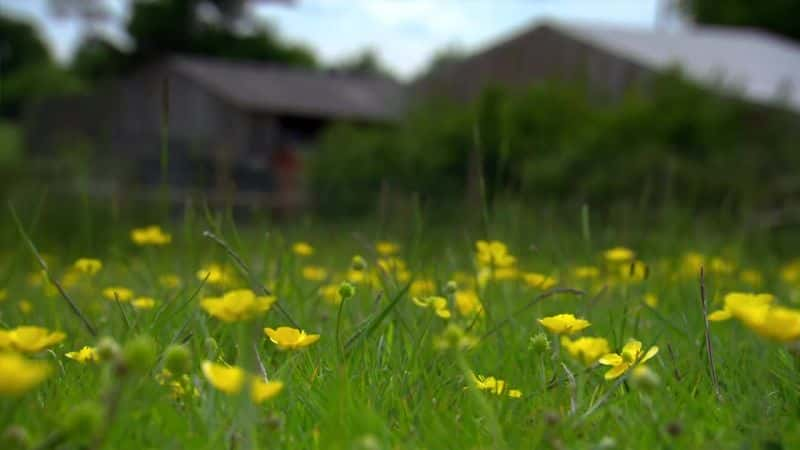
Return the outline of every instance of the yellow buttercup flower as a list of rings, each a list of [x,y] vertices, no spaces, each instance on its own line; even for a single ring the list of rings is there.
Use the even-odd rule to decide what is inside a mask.
[[[141,310],[145,310],[154,308],[156,302],[153,298],[149,297],[139,297],[131,301],[131,305],[135,308]]]
[[[47,378],[51,371],[49,366],[46,362],[40,361],[31,361],[18,354],[5,352],[0,354],[0,395],[5,396],[16,396],[24,393],[35,387]]]
[[[791,342],[800,340],[800,310],[792,309],[779,306],[771,306],[764,308],[756,308],[749,310],[744,310],[739,313],[743,315],[742,322],[755,332],[765,338],[780,342]]]
[[[321,297],[328,303],[334,305],[338,305],[341,303],[342,299],[339,293],[339,284],[332,283],[320,287],[319,292]]]
[[[295,350],[307,347],[319,340],[320,335],[316,334],[306,334],[305,331],[290,327],[282,326],[276,329],[270,328],[264,328],[264,332],[273,343],[281,350]]]
[[[362,283],[367,280],[368,272],[362,270],[358,270],[351,268],[347,271],[346,277],[347,281],[352,282],[350,283],[357,284]]]
[[[328,277],[328,273],[325,268],[318,266],[311,265],[303,267],[302,271],[302,275],[306,280],[320,282],[318,281],[323,281]]]
[[[283,383],[279,381],[274,381],[266,382],[248,373],[241,368],[236,366],[227,366],[207,361],[202,361],[201,368],[205,378],[218,390],[229,395],[234,395],[239,393],[247,383],[250,387],[250,394],[251,400],[255,403],[260,403],[276,396],[283,388]]]
[[[477,256],[478,265],[492,267],[509,267],[516,264],[516,258],[508,252],[507,246],[502,241],[488,241],[480,240],[476,242]]]
[[[437,316],[444,319],[449,319],[451,316],[451,312],[449,309],[447,299],[439,296],[432,296],[428,297],[412,297],[412,301],[418,306],[424,308],[431,307]]]
[[[758,271],[753,269],[749,269],[740,271],[740,280],[750,286],[755,288],[760,287],[763,283],[763,278],[762,274]]]
[[[165,274],[159,276],[158,280],[160,285],[165,288],[170,289],[174,289],[180,287],[181,283],[181,279],[178,275],[174,274]]]
[[[66,338],[66,334],[58,331],[52,332],[46,328],[35,326],[20,326],[13,329],[5,330],[0,330],[0,350],[13,350],[26,353],[36,353],[41,351],[61,342]]]
[[[767,303],[761,303],[750,302],[750,303],[737,305],[731,312],[732,316],[738,319],[746,326],[763,337],[780,342],[788,342],[800,340],[800,310],[796,310]]]
[[[619,246],[606,250],[603,255],[606,260],[611,263],[623,263],[632,261],[635,257],[635,253],[631,249],[624,247]]]
[[[630,282],[637,282],[645,280],[648,276],[649,270],[648,266],[644,262],[637,260],[629,264],[624,264],[619,267],[619,273],[621,281]]]
[[[254,403],[261,403],[274,397],[281,392],[284,386],[283,382],[279,381],[264,381],[257,378],[253,378],[251,386],[251,398]]]
[[[731,292],[724,297],[724,308],[713,312],[708,315],[708,320],[713,321],[722,321],[727,320],[735,316],[738,317],[745,315],[745,311],[749,312],[756,308],[765,307],[771,304],[774,300],[774,296],[766,293],[758,294],[735,292]]]
[[[271,306],[277,299],[273,296],[257,296],[252,290],[246,289],[238,289],[226,292],[222,297],[209,297],[201,300],[200,305],[209,315],[226,322],[233,322],[247,320],[253,317],[269,310]]]
[[[99,359],[96,349],[94,347],[84,346],[79,351],[69,352],[64,355],[68,358],[74,360],[82,364],[89,362],[97,362]]]
[[[625,373],[631,368],[644,363],[656,355],[659,350],[657,346],[652,346],[645,352],[642,351],[642,342],[631,338],[625,345],[622,350],[621,355],[616,353],[610,353],[600,358],[599,363],[613,367],[605,373],[604,378],[608,380],[617,378]]]
[[[233,281],[233,277],[225,267],[215,263],[210,263],[197,271],[196,276],[197,279],[213,285],[229,285]]]
[[[657,307],[659,303],[659,299],[656,295],[651,293],[647,293],[644,297],[644,303],[648,305],[648,306],[652,308],[656,308]]]
[[[19,301],[18,306],[19,309],[21,313],[25,315],[29,315],[33,308],[33,304],[29,301],[24,299]]]
[[[700,253],[696,252],[689,252],[684,255],[681,267],[682,274],[688,277],[699,277],[700,268],[704,266],[706,260],[706,256]]]
[[[246,378],[246,372],[239,367],[233,366],[227,366],[211,362],[206,360],[202,362],[201,369],[206,379],[217,389],[227,394],[233,395],[240,392]]]
[[[409,288],[409,293],[412,297],[434,295],[436,292],[436,285],[434,281],[429,279],[418,279],[413,281]]]
[[[464,316],[484,315],[484,308],[476,292],[472,290],[460,290],[455,292],[454,299],[456,307],[461,315]]]
[[[708,268],[709,272],[719,275],[729,275],[735,271],[736,265],[731,261],[720,257],[716,257],[711,259],[710,263]]]
[[[379,255],[384,256],[390,256],[394,255],[398,253],[400,248],[398,244],[388,241],[378,241],[375,246],[375,248]]]
[[[506,380],[498,379],[492,376],[485,377],[480,375],[471,374],[472,383],[478,390],[487,391],[496,395],[505,395],[511,398],[518,398],[522,397],[522,392],[517,389],[509,389]]]
[[[603,356],[611,352],[608,342],[605,338],[595,337],[582,337],[574,340],[562,335],[561,341],[561,345],[570,355],[579,360],[588,367],[597,362]]]
[[[558,335],[570,335],[582,330],[590,326],[590,322],[584,319],[577,318],[572,314],[560,314],[539,319],[537,321],[549,331]]]
[[[522,279],[527,285],[531,287],[540,289],[545,290],[549,289],[557,284],[557,281],[554,277],[545,275],[540,273],[531,272],[522,274]]]
[[[73,267],[76,270],[82,273],[89,275],[94,275],[101,270],[102,266],[102,262],[98,259],[86,258],[80,258],[74,262]]]
[[[781,268],[780,275],[782,280],[786,283],[795,286],[800,287],[800,259],[796,259],[788,263]]]
[[[192,381],[189,374],[173,375],[168,369],[164,368],[161,373],[156,375],[155,378],[160,385],[168,387],[170,390],[171,397],[176,400],[186,397],[199,397],[200,393]]]
[[[103,296],[108,299],[114,301],[126,302],[130,300],[134,297],[133,291],[127,288],[119,286],[105,288],[102,292]]]
[[[293,244],[292,249],[293,253],[299,256],[309,256],[314,253],[314,249],[311,245],[306,242],[297,242]]]
[[[395,257],[385,257],[377,260],[377,266],[387,275],[392,276],[399,282],[405,282],[409,280],[411,276],[410,272],[407,269],[406,263],[402,259]]]
[[[154,225],[146,227],[134,229],[130,232],[131,240],[136,244],[140,246],[163,246],[171,243],[172,238],[170,234],[164,232],[160,226]]]
[[[573,273],[576,279],[594,279],[598,277],[600,273],[600,271],[597,267],[593,266],[578,266],[573,269]]]

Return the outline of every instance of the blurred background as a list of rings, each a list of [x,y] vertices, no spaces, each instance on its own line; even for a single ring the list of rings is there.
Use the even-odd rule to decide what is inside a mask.
[[[0,187],[5,198],[34,209],[47,199],[50,214],[63,208],[62,221],[82,220],[100,207],[108,217],[147,217],[193,204],[286,218],[305,213],[333,217],[406,213],[411,204],[450,214],[472,213],[501,202],[555,209],[586,205],[601,213],[622,205],[644,216],[665,210],[731,214],[767,228],[800,222],[800,2],[793,0],[265,0],[1,0],[0,5]],[[74,214],[78,204],[86,214]]]

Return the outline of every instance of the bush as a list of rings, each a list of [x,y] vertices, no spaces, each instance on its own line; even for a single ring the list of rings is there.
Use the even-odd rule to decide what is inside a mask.
[[[728,201],[741,205],[771,205],[797,198],[800,187],[792,169],[800,166],[798,117],[782,110],[749,104],[727,97],[723,97],[683,80],[679,74],[667,73],[653,80],[645,87],[633,88],[621,101],[601,103],[576,86],[553,83],[539,84],[520,91],[491,87],[476,101],[467,105],[435,101],[416,106],[395,129],[360,129],[349,126],[336,126],[325,135],[311,165],[312,184],[324,209],[351,211],[372,207],[382,186],[422,193],[431,200],[452,199],[461,196],[476,171],[469,164],[478,154],[489,198],[499,194],[523,195],[527,198],[604,204],[635,201],[656,205],[667,202],[689,207],[716,207]]]

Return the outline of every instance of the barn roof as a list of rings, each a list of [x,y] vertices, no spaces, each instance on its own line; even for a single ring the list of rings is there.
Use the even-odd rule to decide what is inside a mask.
[[[794,111],[800,111],[800,45],[791,41],[759,30],[743,28],[695,26],[674,30],[660,30],[624,28],[610,26],[553,22],[543,24],[568,36],[654,70],[661,70],[678,65],[689,78],[704,84],[733,90],[749,100],[760,103],[770,103],[779,100]]]
[[[193,80],[224,100],[241,109],[257,112],[271,112],[331,118],[373,121],[390,121],[399,118],[402,112],[405,95],[401,85],[389,79],[374,76],[356,75],[292,68],[265,63],[232,61],[200,57],[176,56],[167,61],[169,68]]]

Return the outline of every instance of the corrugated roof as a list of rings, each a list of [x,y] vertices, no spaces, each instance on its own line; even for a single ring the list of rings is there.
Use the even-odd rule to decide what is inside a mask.
[[[570,36],[652,69],[661,70],[678,65],[688,77],[704,84],[736,91],[749,100],[761,103],[781,102],[793,110],[800,111],[800,44],[754,29],[694,26],[675,30],[626,29],[611,26],[549,22],[549,26]]]
[[[333,118],[375,121],[389,121],[397,119],[402,114],[405,96],[404,89],[400,84],[385,78],[290,68],[265,63],[241,62],[207,58],[180,56],[169,59],[168,66],[204,86],[223,99],[240,108],[251,111],[272,112]]]

